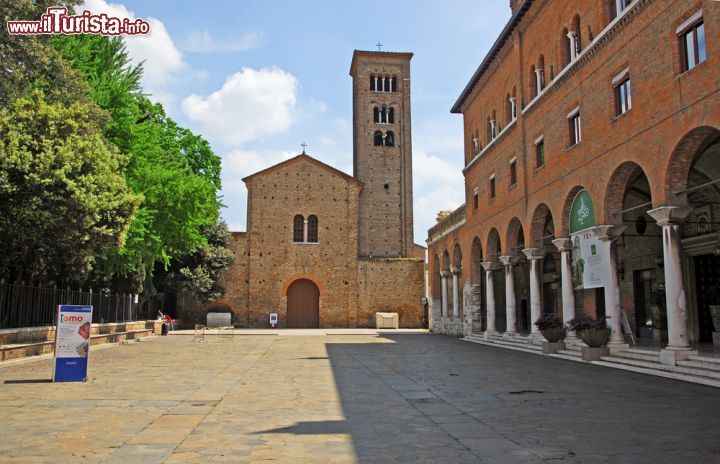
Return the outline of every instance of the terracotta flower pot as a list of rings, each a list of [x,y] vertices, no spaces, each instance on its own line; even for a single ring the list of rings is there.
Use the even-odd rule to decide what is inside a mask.
[[[558,327],[542,329],[541,332],[547,341],[553,343],[559,342],[565,339],[566,333],[566,329],[563,325],[562,327]]]
[[[611,328],[595,328],[591,329],[586,329],[579,331],[579,335],[582,340],[587,346],[592,347],[602,347],[606,346],[610,338],[611,332]]]

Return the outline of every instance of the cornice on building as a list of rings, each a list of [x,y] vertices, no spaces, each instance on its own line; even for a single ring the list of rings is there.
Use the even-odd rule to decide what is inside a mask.
[[[464,202],[463,204],[428,230],[428,238],[426,242],[429,245],[457,229],[466,223],[466,206]]]

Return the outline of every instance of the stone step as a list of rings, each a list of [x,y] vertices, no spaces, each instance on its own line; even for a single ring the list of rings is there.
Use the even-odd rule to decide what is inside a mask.
[[[575,352],[570,352],[573,354],[568,354],[568,350],[561,350],[554,354],[550,354],[547,356],[578,362],[585,362],[579,354],[575,354]]]
[[[579,358],[581,358],[581,354],[580,350],[572,350],[567,349],[563,350],[559,350],[556,354],[562,355],[566,357]]]
[[[630,350],[622,350],[612,354],[616,357],[652,362],[660,362],[660,357],[658,352],[654,352],[653,351],[651,355],[650,352],[646,352]]]
[[[720,388],[720,381],[712,379],[706,377],[702,377],[675,372],[659,370],[654,368],[646,368],[633,365],[604,361],[593,361],[591,364],[612,368],[625,370],[640,373],[662,377],[699,384]]]
[[[534,348],[530,345],[523,346],[502,344],[497,343],[483,339],[478,338],[470,339],[466,337],[461,339],[463,341],[499,348],[512,350],[519,351],[536,354],[542,354],[542,351]]]
[[[713,371],[720,371],[720,363],[709,362],[701,361],[693,361],[687,360],[689,361],[677,361],[676,364],[683,367],[696,368],[705,369]]]
[[[644,349],[633,347],[634,348],[629,348],[622,351],[624,351],[631,352],[639,354],[648,355],[653,355],[659,357],[660,352],[658,350],[654,350]]]
[[[678,366],[670,366],[662,364],[659,362],[651,362],[618,357],[612,355],[602,357],[601,360],[610,363],[627,365],[664,372],[672,372],[680,374],[685,374],[698,377],[703,377],[720,381],[720,372],[703,369]]]
[[[688,357],[688,360],[693,361],[704,362],[716,364],[720,365],[720,358],[706,356],[698,355],[692,355]]]
[[[482,335],[476,334],[464,338],[470,338],[500,345],[510,345],[524,347],[529,347],[533,349],[541,350],[541,346],[528,343],[527,339],[523,338],[514,338],[506,339],[494,337],[487,339]]]

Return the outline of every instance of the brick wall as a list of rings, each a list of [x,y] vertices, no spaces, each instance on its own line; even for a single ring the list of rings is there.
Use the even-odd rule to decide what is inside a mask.
[[[361,184],[348,176],[325,166],[309,157],[301,155],[288,164],[282,164],[246,179],[248,190],[249,305],[246,323],[250,326],[266,326],[270,312],[278,312],[280,327],[285,326],[287,309],[286,291],[288,286],[300,277],[312,280],[320,290],[320,327],[354,326],[353,314],[347,309],[354,308],[355,294],[353,283],[357,280],[357,242],[358,200]],[[298,214],[305,216],[317,215],[319,223],[319,243],[293,244],[293,218]]]
[[[423,327],[423,307],[422,300],[424,296],[424,262],[416,259],[359,259],[358,264],[358,327],[375,327],[375,312],[398,312],[400,327],[409,328]]]
[[[359,256],[390,257],[413,257],[412,160],[410,102],[410,60],[413,54],[355,51],[351,71],[353,78],[353,118],[354,176],[366,185],[360,195],[360,207]],[[370,79],[371,75],[392,76],[397,79],[397,92],[370,92]],[[395,122],[391,124],[376,124],[373,118],[373,107],[392,106],[395,110]],[[374,145],[373,133],[378,130],[395,132],[395,142],[393,147]]]

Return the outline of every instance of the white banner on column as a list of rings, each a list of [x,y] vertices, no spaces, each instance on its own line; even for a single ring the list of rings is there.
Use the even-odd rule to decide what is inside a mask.
[[[572,256],[573,278],[573,284],[576,289],[591,289],[605,286],[604,277],[604,269],[607,264],[604,261],[600,252],[602,244],[592,229],[571,235],[573,247]]]

